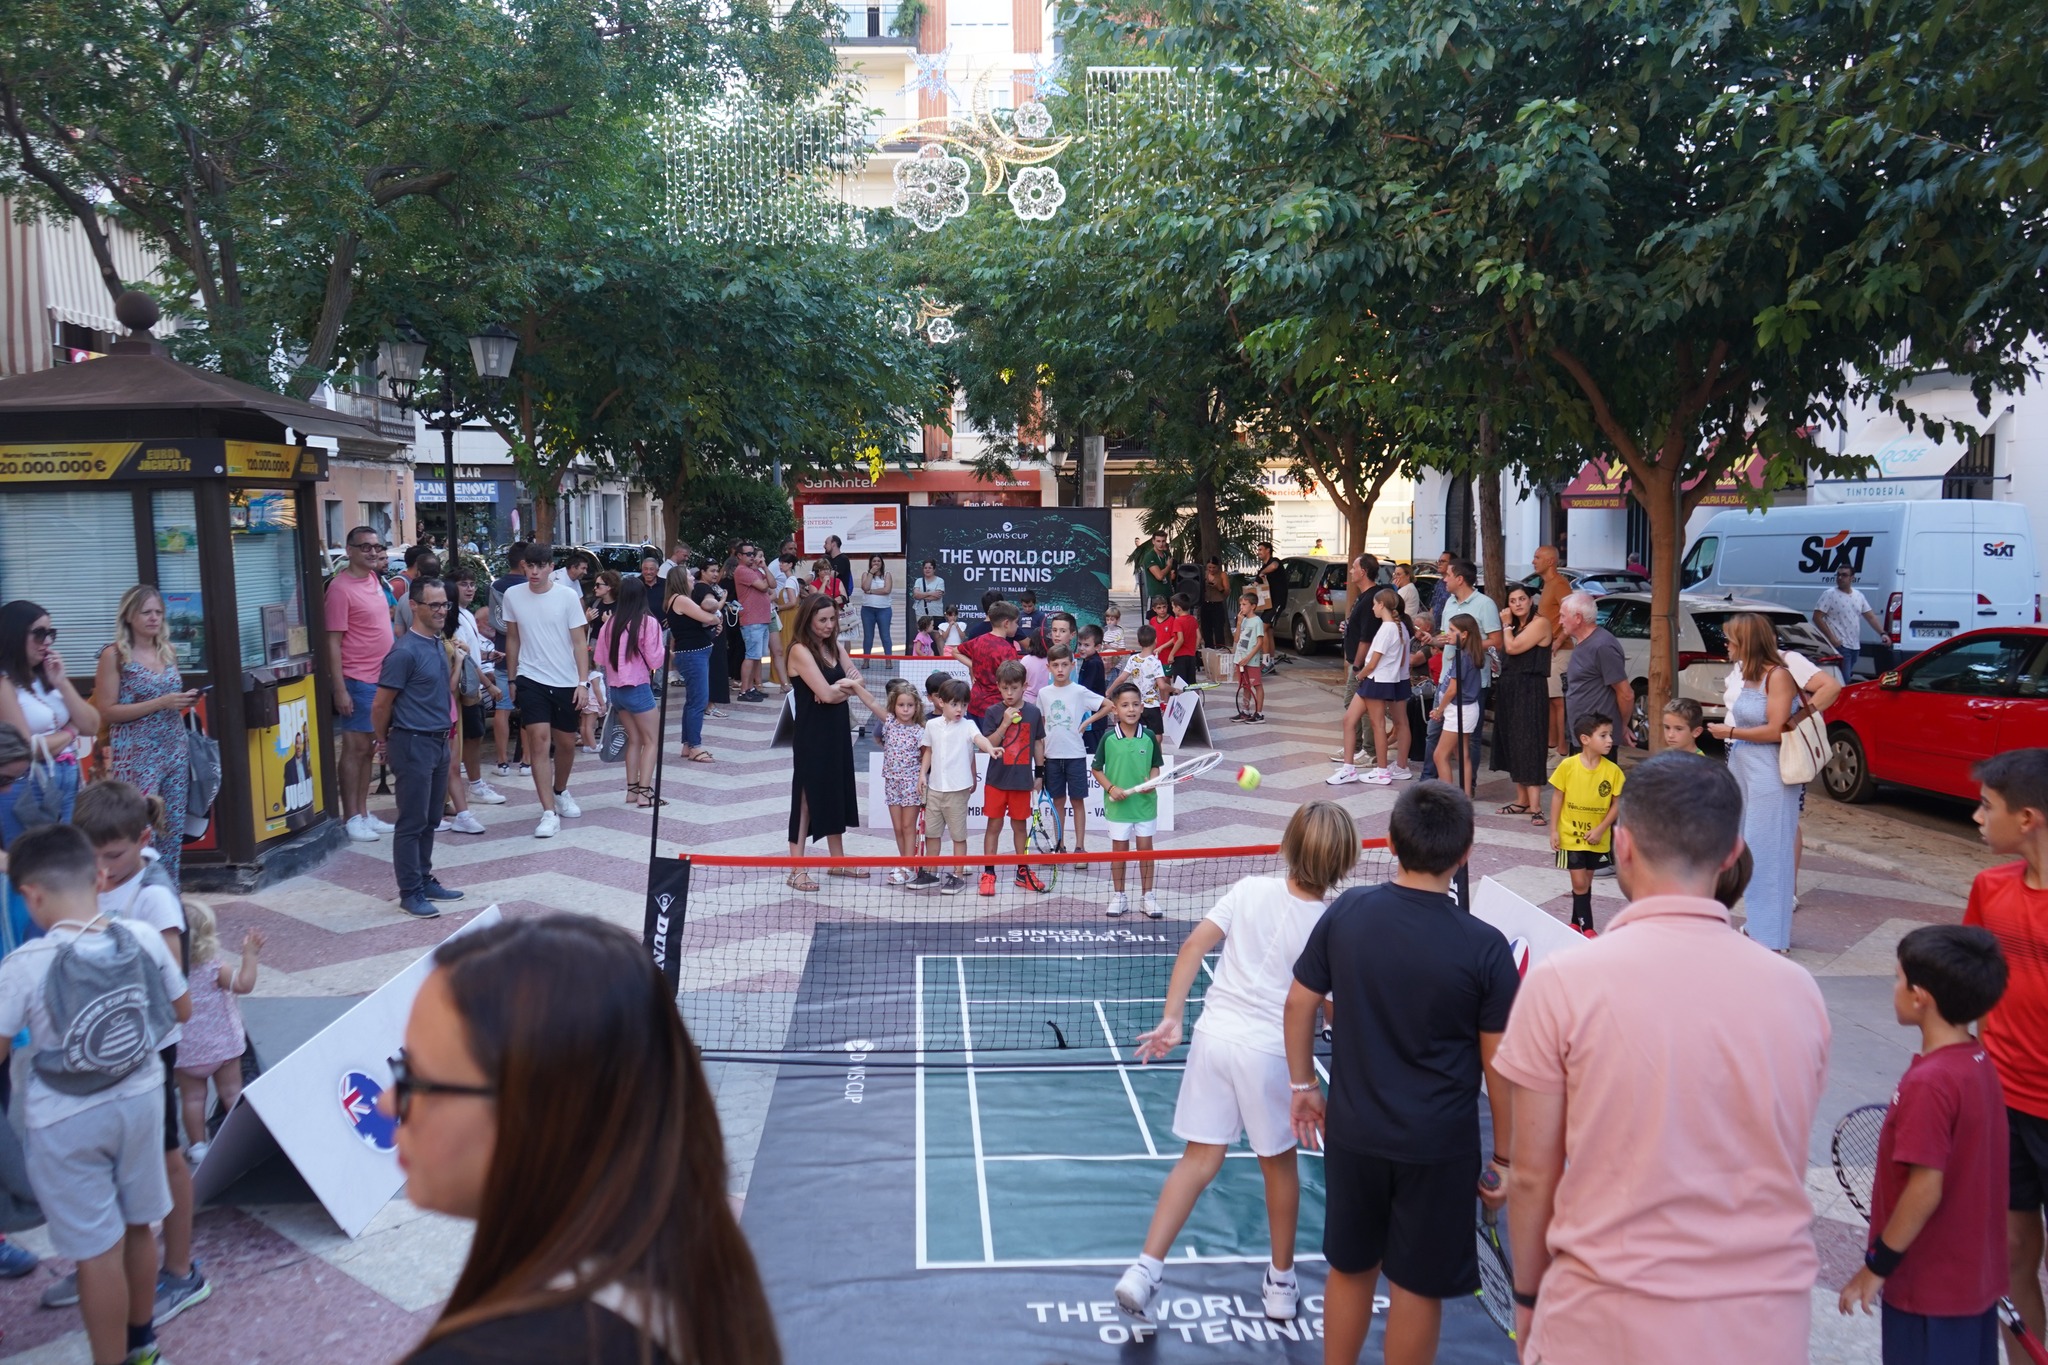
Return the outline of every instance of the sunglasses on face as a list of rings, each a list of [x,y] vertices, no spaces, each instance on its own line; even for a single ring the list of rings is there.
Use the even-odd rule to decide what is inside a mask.
[[[58,629],[53,627],[40,627],[32,629],[29,633],[30,638],[39,643],[46,643],[54,641],[58,638]]]
[[[424,1094],[438,1094],[455,1096],[494,1097],[496,1092],[493,1087],[454,1085],[428,1080],[415,1075],[405,1049],[387,1060],[392,1074],[393,1112],[400,1123],[407,1122],[414,1096]]]

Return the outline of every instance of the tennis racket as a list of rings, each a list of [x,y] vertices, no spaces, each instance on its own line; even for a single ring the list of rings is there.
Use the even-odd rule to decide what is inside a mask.
[[[1831,1142],[1831,1157],[1837,1178],[1852,1205],[1868,1220],[1872,1217],[1879,1140],[1888,1105],[1870,1104],[1853,1109],[1836,1125]],[[2001,1297],[1996,1307],[2000,1321],[2034,1365],[2048,1365],[2048,1350],[2028,1331],[2010,1297]]]
[[[1059,805],[1042,788],[1034,807],[1030,830],[1030,845],[1034,852],[1044,855],[1063,852],[1063,817]],[[1040,865],[1034,871],[1048,893],[1055,887],[1062,867],[1057,863]]]
[[[1512,1275],[1508,1258],[1500,1237],[1498,1215],[1479,1201],[1478,1216],[1475,1230],[1481,1286],[1475,1293],[1490,1318],[1512,1340],[1516,1338],[1514,1306],[1512,1295]],[[1486,1173],[1497,1181],[1499,1176],[1490,1170]]]
[[[1222,760],[1221,751],[1211,751],[1193,759],[1175,761],[1164,766],[1158,774],[1145,782],[1125,790],[1127,796],[1154,790],[1165,785],[1184,782],[1212,771]]]
[[[1241,666],[1238,671],[1238,680],[1236,694],[1236,720],[1247,721],[1254,715],[1254,696],[1248,673]]]

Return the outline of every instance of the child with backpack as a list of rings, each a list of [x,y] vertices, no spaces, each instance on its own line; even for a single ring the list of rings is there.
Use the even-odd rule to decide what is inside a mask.
[[[79,1262],[80,1309],[94,1365],[163,1365],[154,1334],[157,1255],[150,1224],[170,1215],[172,1203],[160,1147],[164,1078],[157,1050],[172,1027],[190,1015],[185,979],[161,935],[108,916],[97,905],[98,872],[93,847],[79,828],[54,824],[22,834],[9,848],[10,875],[43,935],[0,960],[0,1040],[11,1040],[26,1027],[31,1057],[18,1103],[26,1129],[25,1162],[55,1252]],[[111,1015],[97,1008],[109,996],[126,997]]]

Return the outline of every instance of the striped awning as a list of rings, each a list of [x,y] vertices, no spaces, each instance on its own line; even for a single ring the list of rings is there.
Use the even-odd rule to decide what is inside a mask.
[[[0,376],[33,372],[53,364],[52,325],[60,322],[119,336],[125,331],[114,317],[113,299],[101,275],[83,227],[74,218],[39,216],[26,222],[16,221],[17,201],[0,196]],[[108,224],[108,243],[116,269],[127,287],[160,286],[165,256],[126,226]],[[160,336],[175,329],[168,318],[155,329]]]

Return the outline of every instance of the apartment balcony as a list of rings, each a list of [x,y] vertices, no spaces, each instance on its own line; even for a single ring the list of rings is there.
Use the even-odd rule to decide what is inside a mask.
[[[922,6],[906,6],[894,3],[870,4],[842,3],[836,6],[841,20],[839,30],[831,39],[836,47],[890,47],[913,50],[917,46],[913,19],[904,21],[910,29],[908,37],[893,32],[907,7],[921,13]]]
[[[337,386],[330,390],[332,406],[336,411],[371,423],[378,439],[400,446],[410,446],[416,440],[417,430],[412,413],[392,398]]]

